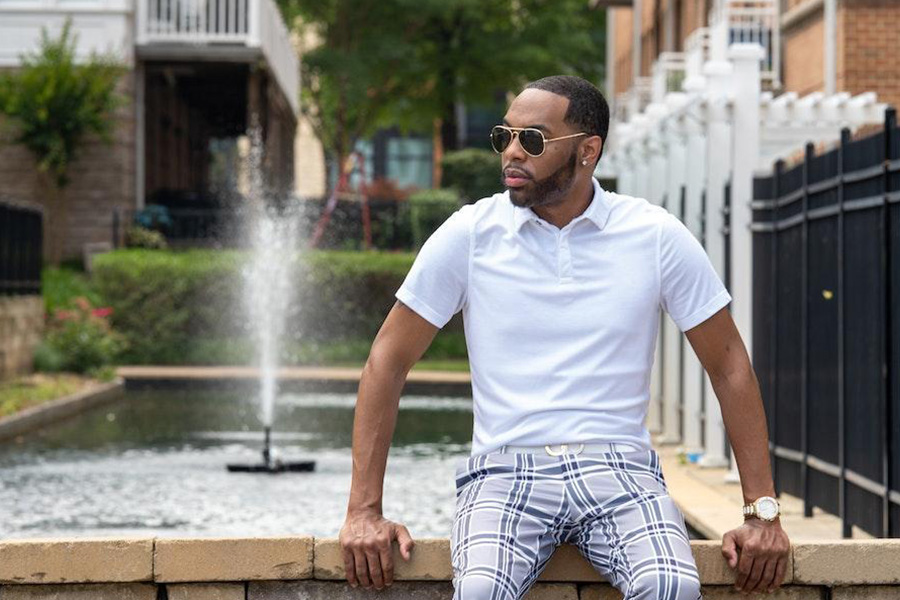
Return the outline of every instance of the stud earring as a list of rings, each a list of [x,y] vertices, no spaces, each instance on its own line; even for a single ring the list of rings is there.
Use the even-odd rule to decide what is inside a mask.
[[[588,164],[588,161],[585,159],[583,159],[581,163],[584,167],[585,166]]]

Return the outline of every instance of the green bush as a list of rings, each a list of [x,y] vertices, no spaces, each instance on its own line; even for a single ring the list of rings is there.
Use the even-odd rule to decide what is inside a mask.
[[[436,190],[424,190],[412,194],[408,200],[410,208],[410,217],[413,241],[415,248],[420,248],[426,239],[451,215],[460,207],[460,195],[453,189],[438,189]]]
[[[46,314],[52,314],[59,308],[75,308],[75,298],[84,297],[95,307],[102,304],[99,294],[94,288],[87,274],[83,270],[69,267],[61,268],[47,267],[42,270],[42,293],[44,300]]]
[[[80,373],[90,373],[114,363],[118,357],[127,346],[125,338],[111,328],[107,318],[110,314],[110,308],[93,308],[88,300],[82,297],[75,300],[75,308],[70,310],[59,309],[51,316],[44,342],[45,346],[40,356],[41,366],[54,370],[62,370]]]
[[[202,250],[176,251],[119,250],[95,257],[94,282],[103,300],[113,308],[112,324],[130,343],[121,360],[134,364],[248,364],[254,360],[251,326],[245,316],[243,270],[247,257],[244,253]],[[413,253],[312,251],[297,256],[294,273],[296,293],[285,322],[282,360],[283,364],[322,364],[366,360],[371,343],[395,300],[394,294],[413,263]],[[445,330],[458,336],[455,341],[443,341],[446,332],[441,332],[426,357],[436,358],[465,358],[461,321],[455,318]]]
[[[499,155],[490,150],[476,149],[472,148],[448,153],[442,159],[442,188],[455,188],[466,202],[473,202],[498,192],[502,191],[501,178],[501,164]]]
[[[167,244],[165,237],[161,232],[149,229],[139,226],[131,226],[126,230],[125,237],[125,245],[130,248],[159,249],[167,249]]]

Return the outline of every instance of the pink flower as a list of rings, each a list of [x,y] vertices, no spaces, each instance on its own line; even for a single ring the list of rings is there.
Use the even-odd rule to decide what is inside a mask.
[[[55,318],[60,321],[64,321],[73,319],[75,317],[75,313],[71,311],[65,310],[57,310],[55,314]]]
[[[113,309],[110,307],[105,307],[103,308],[99,308],[92,310],[92,315],[96,317],[101,317],[101,318],[109,316],[113,313]]]
[[[85,297],[82,296],[75,299],[75,303],[78,308],[84,311],[90,310],[91,306],[89,300]]]

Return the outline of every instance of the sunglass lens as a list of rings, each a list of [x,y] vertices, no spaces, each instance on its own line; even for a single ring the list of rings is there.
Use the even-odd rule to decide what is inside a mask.
[[[509,146],[511,139],[511,132],[498,126],[493,128],[491,134],[491,141],[493,149],[500,154]]]
[[[538,156],[542,154],[544,149],[544,138],[540,131],[535,129],[524,129],[519,134],[519,141],[525,151],[534,156]]]

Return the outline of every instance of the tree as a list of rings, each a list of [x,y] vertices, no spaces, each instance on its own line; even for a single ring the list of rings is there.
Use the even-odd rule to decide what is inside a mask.
[[[0,77],[0,112],[8,116],[16,131],[14,141],[26,147],[34,156],[45,181],[49,197],[47,219],[49,243],[49,261],[56,266],[60,263],[68,211],[62,193],[69,180],[68,171],[86,137],[93,134],[108,142],[113,126],[112,113],[123,100],[114,88],[125,69],[112,58],[93,55],[84,64],[76,64],[75,51],[76,37],[71,34],[71,21],[67,20],[59,37],[52,40],[43,29],[39,49],[32,54],[22,55],[20,68]]]
[[[576,74],[598,83],[603,77],[605,46],[605,11],[590,10],[587,0],[306,0],[279,0],[286,19],[317,39],[318,45],[303,54],[302,104],[329,156],[341,166],[358,138],[372,134],[380,125],[395,125],[407,130],[430,131],[435,120],[439,123],[443,148],[457,148],[456,104],[491,104],[499,91],[516,90],[527,81],[551,74]]]

